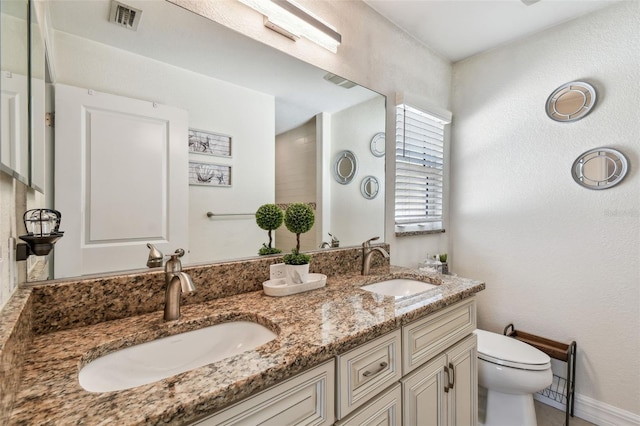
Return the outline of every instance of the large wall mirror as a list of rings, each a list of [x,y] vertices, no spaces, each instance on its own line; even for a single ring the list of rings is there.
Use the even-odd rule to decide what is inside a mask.
[[[29,141],[28,136],[29,122],[28,113],[29,63],[28,30],[29,5],[28,0],[0,1],[0,64],[1,74],[0,89],[1,93],[0,116],[0,170],[27,184],[29,183]]]
[[[362,175],[384,176],[384,158],[371,156],[369,142],[374,135],[385,131],[385,97],[364,87],[343,88],[324,78],[328,73],[166,1],[123,1],[142,15],[136,30],[109,21],[111,2],[104,0],[85,1],[51,0],[46,3],[51,20],[48,35],[55,50],[47,52],[54,81],[47,88],[47,95],[55,99],[55,173],[50,190],[56,194],[55,208],[62,211],[65,236],[56,246],[53,278],[145,268],[148,241],[167,253],[175,250],[179,244],[189,251],[186,264],[203,263],[256,256],[267,236],[256,224],[253,214],[261,204],[304,202],[314,206],[316,215],[314,228],[302,236],[302,250],[315,250],[333,234],[344,246],[355,246],[375,235],[384,235],[384,195],[368,201],[360,197],[358,185],[341,185],[332,178],[332,160],[339,151],[350,150],[363,160],[358,166]],[[129,120],[102,114],[107,108],[93,103],[106,99],[137,105],[135,112],[169,109],[181,111],[184,144],[165,158],[168,148],[159,153],[138,143],[143,140],[125,129]],[[218,156],[189,152],[186,128],[232,137],[231,154]],[[187,164],[214,164],[229,177],[230,185],[189,185]],[[178,185],[169,192],[182,194],[177,203],[160,197],[157,205],[142,188],[151,188]],[[186,225],[180,242],[168,241],[166,218],[181,217]],[[178,157],[185,172],[177,177],[148,167],[154,161],[173,163]],[[275,234],[275,246],[286,252],[295,246],[295,237],[282,226]],[[68,194],[82,193],[70,208],[61,206]],[[99,138],[108,140],[114,149],[97,148]],[[77,167],[85,183],[69,180]],[[146,120],[160,133],[172,126],[155,126],[155,119]],[[80,137],[77,150],[66,141]],[[69,106],[76,101],[85,106],[74,110]],[[139,167],[138,173],[124,172],[126,168]],[[384,179],[380,179],[380,192],[384,190]]]

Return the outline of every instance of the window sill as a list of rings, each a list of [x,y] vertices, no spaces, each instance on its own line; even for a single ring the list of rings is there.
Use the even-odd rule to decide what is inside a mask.
[[[415,236],[419,235],[438,234],[445,233],[445,229],[439,229],[435,230],[412,230],[400,231],[396,230],[395,235],[396,237],[400,237]]]

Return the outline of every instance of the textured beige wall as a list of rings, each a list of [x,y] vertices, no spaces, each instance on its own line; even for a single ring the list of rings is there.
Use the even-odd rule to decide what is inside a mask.
[[[562,341],[577,340],[577,413],[586,414],[592,402],[596,410],[617,408],[637,415],[628,423],[619,418],[610,424],[639,424],[640,420],[640,248],[640,121],[638,113],[640,92],[640,2],[624,2],[521,41],[454,64],[453,101],[454,118],[451,179],[452,265],[458,274],[484,280],[488,288],[479,294],[479,326],[499,333],[511,321],[518,328]],[[574,159],[584,151],[601,146],[615,147],[626,154],[632,167],[625,181],[610,190],[594,191],[579,187],[569,173]],[[594,84],[599,97],[595,109],[584,120],[562,124],[548,119],[543,108],[548,95],[563,83],[584,79]],[[596,424],[610,423],[597,418]]]

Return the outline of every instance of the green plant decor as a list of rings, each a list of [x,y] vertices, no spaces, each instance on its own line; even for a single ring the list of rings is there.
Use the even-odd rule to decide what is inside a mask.
[[[312,228],[315,220],[315,216],[313,210],[309,205],[302,203],[292,203],[286,210],[284,214],[284,222],[287,229],[291,232],[296,234],[296,246],[295,250],[298,254],[300,250],[300,234],[307,232]]]
[[[258,254],[261,256],[266,255],[278,254],[282,252],[282,250],[274,247],[269,247],[265,244],[263,242],[263,245],[259,250]]]
[[[299,253],[296,249],[292,249],[292,252],[284,255],[283,258],[283,263],[291,265],[304,265],[310,263],[311,256],[303,253]]]
[[[446,253],[442,254],[440,254],[439,257],[440,262],[445,263],[447,262],[447,259],[448,257]]]
[[[259,251],[260,255],[272,254],[277,253],[281,253],[281,250],[272,248],[272,235],[271,231],[276,229],[281,226],[284,216],[282,209],[275,204],[264,204],[258,208],[255,214],[257,224],[260,228],[268,231],[269,242],[267,247],[264,243],[263,246]],[[271,251],[276,250],[278,251]]]

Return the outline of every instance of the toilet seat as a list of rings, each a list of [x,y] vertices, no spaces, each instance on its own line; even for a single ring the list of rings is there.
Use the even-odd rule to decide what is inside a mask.
[[[539,371],[551,368],[551,361],[549,356],[543,352],[532,346],[513,338],[483,330],[474,330],[477,336],[478,346],[478,358],[482,360],[507,367],[515,368],[525,370]]]

